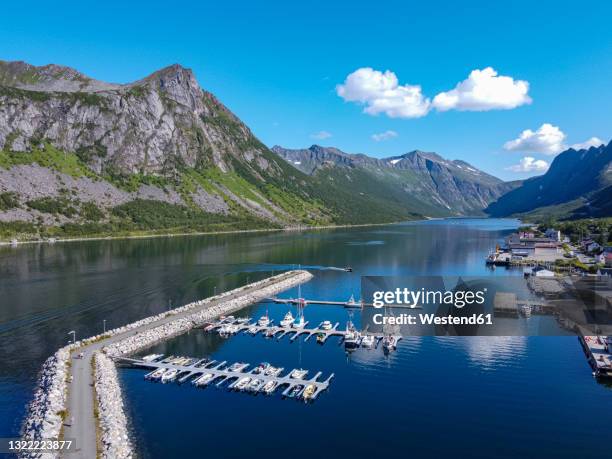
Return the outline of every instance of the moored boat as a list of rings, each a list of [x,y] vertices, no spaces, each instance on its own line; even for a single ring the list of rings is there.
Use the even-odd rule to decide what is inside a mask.
[[[261,389],[264,383],[265,382],[261,379],[253,379],[249,384],[247,389],[251,392],[256,393]]]
[[[145,376],[146,379],[155,380],[159,380],[162,376],[166,370],[165,368],[159,368],[157,369]]]
[[[206,373],[194,380],[193,383],[196,386],[201,386],[206,385],[213,379],[214,375],[215,374],[210,373]]]
[[[276,388],[278,384],[277,382],[273,381],[269,381],[263,386],[264,387],[260,390],[266,394],[271,394]]]
[[[320,328],[324,330],[331,330],[333,326],[332,323],[328,320],[326,320],[321,323],[321,327]]]
[[[316,390],[316,386],[313,384],[309,384],[304,390],[302,396],[304,399],[305,400],[309,400],[313,397]]]
[[[284,317],[280,322],[280,325],[283,327],[289,327],[295,320],[295,319],[292,314],[291,311],[288,311]]]
[[[375,339],[373,335],[364,335],[361,342],[361,345],[366,348],[373,348],[375,343]]]
[[[238,381],[234,387],[237,390],[245,390],[248,386],[251,380],[251,378],[249,377],[244,377]]]
[[[383,349],[387,351],[391,351],[396,349],[397,341],[395,337],[391,335],[388,335],[383,338]]]
[[[303,379],[306,375],[308,372],[308,370],[304,369],[295,369],[290,373],[290,377],[294,379]]]
[[[180,370],[176,369],[170,369],[165,372],[164,373],[161,378],[161,382],[164,383],[172,381],[176,378]]]
[[[248,365],[248,363],[242,362],[237,362],[228,367],[226,371],[233,372],[238,372],[244,370]]]
[[[290,398],[294,398],[298,396],[303,389],[305,387],[302,385],[297,385],[292,388],[288,395]]]
[[[354,326],[354,325],[350,319],[347,323],[346,327],[344,345],[345,343],[345,348],[355,348],[359,346],[361,339],[361,335]]]
[[[259,318],[258,323],[259,326],[268,326],[271,322],[270,318],[269,317],[268,312],[266,309],[266,314],[263,316]]]

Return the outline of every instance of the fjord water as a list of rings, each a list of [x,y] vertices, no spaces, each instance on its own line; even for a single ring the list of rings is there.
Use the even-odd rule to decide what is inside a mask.
[[[254,396],[174,384],[162,385],[143,381],[143,370],[121,369],[120,373],[134,437],[141,456],[155,458],[202,456],[237,457],[287,454],[293,457],[379,457],[385,455],[484,457],[607,457],[609,428],[612,423],[612,391],[593,380],[576,337],[404,338],[395,352],[385,358],[381,350],[359,350],[348,355],[333,337],[322,347],[312,340],[291,342],[239,335],[227,340],[194,330],[146,351],[253,363],[265,361],[288,369],[299,367],[336,375],[329,389],[312,405],[274,397]],[[303,297],[345,300],[353,293],[358,298],[360,275],[422,275],[435,274],[496,275],[521,274],[503,269],[491,271],[484,266],[483,256],[519,224],[513,220],[451,219],[386,226],[295,232],[266,233],[87,242],[0,248],[0,436],[16,436],[42,361],[68,340],[67,332],[74,329],[78,338],[100,332],[105,324],[108,329],[299,265],[305,266],[316,277],[301,288]],[[325,319],[344,324],[348,316],[343,308],[308,305],[305,319],[315,324]],[[277,322],[287,310],[287,306],[259,304],[244,310],[242,314],[258,317],[267,311]],[[327,268],[352,266],[353,274]],[[297,288],[282,295],[297,296]]]

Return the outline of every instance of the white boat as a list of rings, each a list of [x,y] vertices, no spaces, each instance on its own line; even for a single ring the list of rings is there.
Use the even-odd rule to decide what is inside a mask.
[[[266,309],[266,313],[265,315],[260,317],[258,321],[258,325],[261,326],[268,326],[271,322],[271,321],[268,315],[268,311]]]
[[[253,371],[253,374],[265,374],[266,371],[271,367],[272,367],[270,363],[264,362],[263,362],[257,366]]]
[[[350,348],[358,347],[360,343],[361,338],[361,334],[357,331],[352,322],[352,321],[348,320],[346,327],[345,336],[344,344],[345,342],[345,347]]]
[[[308,372],[308,370],[302,369],[295,369],[290,373],[290,377],[294,379],[303,379],[306,375]]]
[[[259,330],[257,326],[251,326],[247,331],[247,333],[252,335],[256,335],[258,331]]]
[[[395,337],[391,335],[388,335],[383,338],[383,349],[389,351],[394,350],[396,347],[397,342]]]
[[[213,378],[215,376],[211,373],[207,373],[199,377],[195,380],[194,380],[193,384],[197,386],[200,386],[208,384]]]
[[[145,378],[152,380],[156,380],[160,379],[166,370],[165,368],[159,368],[157,369],[151,373],[145,376]]]
[[[375,339],[373,335],[364,335],[361,342],[361,345],[366,348],[373,348],[375,343]]]
[[[267,376],[275,376],[275,377],[279,375],[283,369],[282,367],[275,367],[270,365],[264,372],[264,375]]]
[[[237,333],[239,329],[239,325],[233,324],[229,324],[222,326],[219,330],[219,334],[224,335],[229,335]]]
[[[280,322],[280,325],[283,327],[289,327],[295,320],[292,314],[291,315],[291,311],[289,311]]]
[[[251,378],[249,377],[244,377],[238,381],[234,387],[237,390],[244,390],[249,384],[251,380]]]
[[[264,383],[265,382],[261,379],[253,379],[249,384],[248,389],[249,391],[254,392],[258,392],[262,387]]]
[[[241,362],[237,362],[228,367],[226,371],[234,372],[238,372],[244,370],[248,365],[248,363]]]
[[[171,381],[175,379],[179,372],[179,370],[177,369],[170,369],[164,373],[161,378],[161,382],[164,383]]]
[[[324,330],[331,330],[333,326],[331,322],[328,320],[324,320],[326,321],[323,321],[320,328]]]
[[[250,318],[248,317],[242,317],[244,318],[240,318],[235,321],[238,324],[244,324],[250,321]]]
[[[267,394],[271,394],[276,388],[278,384],[277,382],[273,381],[268,381],[263,387],[261,390],[265,393]]]
[[[296,329],[303,329],[305,326],[305,320],[303,315],[299,315],[297,319],[292,323],[292,327]]]
[[[161,357],[163,357],[163,354],[150,354],[143,357],[142,358],[143,361],[147,362],[151,362]]]

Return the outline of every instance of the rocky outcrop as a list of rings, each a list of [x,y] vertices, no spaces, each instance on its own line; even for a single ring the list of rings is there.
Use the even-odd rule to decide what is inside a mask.
[[[266,220],[276,226],[294,225],[300,219],[309,222],[330,223],[333,211],[320,204],[321,199],[306,176],[289,167],[256,138],[249,129],[214,96],[200,87],[192,71],[179,65],[171,65],[135,82],[124,84],[105,83],[92,79],[73,69],[52,64],[40,67],[21,62],[0,62],[0,192],[16,192],[22,204],[33,196],[52,197],[66,193],[83,202],[92,202],[105,209],[136,199],[182,205],[196,211],[229,215],[242,229],[246,223],[260,228]],[[98,221],[71,215],[56,216],[42,215],[35,208],[22,206],[20,211],[0,207],[0,222],[24,221],[57,226],[67,223],[94,223]],[[119,226],[127,228],[124,221],[114,221]],[[189,211],[181,208],[175,214]]]
[[[4,63],[4,76],[0,67],[0,144],[0,149],[16,151],[29,151],[44,139],[62,151],[78,153],[97,174],[109,169],[125,173],[167,173],[182,165],[195,168],[198,164],[214,165],[225,171],[232,170],[231,157],[260,168],[274,168],[274,164],[260,158],[266,148],[257,143],[249,129],[213,96],[200,88],[191,70],[175,65],[165,68],[139,81],[124,85],[102,85],[71,69],[51,72],[31,66],[13,70],[9,77],[10,63]],[[24,83],[25,75],[38,72],[35,83]]]

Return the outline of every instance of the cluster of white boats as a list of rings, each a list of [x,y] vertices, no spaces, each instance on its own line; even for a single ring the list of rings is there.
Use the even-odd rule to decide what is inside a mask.
[[[273,337],[280,332],[297,332],[304,331],[307,323],[302,312],[295,318],[289,310],[276,328],[273,325],[273,321],[267,313],[259,318],[256,323],[252,323],[249,317],[234,318],[234,316],[222,317],[219,321],[207,324],[202,328],[206,331],[217,331],[221,336],[228,337],[244,330],[249,334],[255,335],[263,331],[266,337]],[[353,323],[349,320],[344,331],[333,333],[343,337],[345,348],[350,350],[362,347],[370,349],[375,348],[380,341],[385,352],[395,350],[399,338],[390,334],[379,336],[362,332],[356,329]],[[335,327],[328,319],[319,324],[318,328],[313,330],[319,343],[323,344]]]
[[[291,398],[298,398],[306,401],[313,400],[316,395],[318,383],[316,381],[318,375],[308,381],[303,381],[309,371],[304,369],[294,369],[281,377],[284,367],[276,367],[267,362],[263,362],[248,372],[245,371],[250,364],[243,362],[236,362],[230,365],[225,362],[218,362],[207,358],[199,360],[187,357],[181,357],[171,356],[164,359],[162,354],[150,354],[140,360],[149,363],[160,363],[179,366],[179,368],[160,367],[145,375],[145,379],[166,383],[174,381],[184,382],[194,375],[198,375],[191,383],[197,387],[205,387],[216,381],[218,386],[225,381],[233,381],[227,385],[227,389],[255,394],[262,393],[266,395],[271,395],[282,386],[288,386],[283,395]]]

